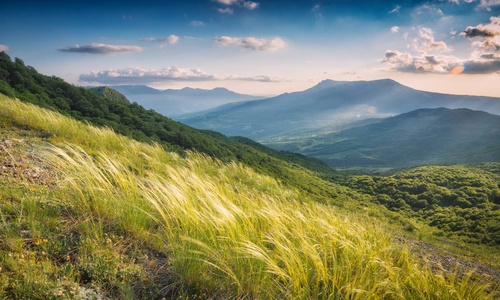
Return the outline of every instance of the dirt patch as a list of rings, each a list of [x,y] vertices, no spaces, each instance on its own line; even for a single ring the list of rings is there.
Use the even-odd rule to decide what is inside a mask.
[[[45,186],[50,188],[55,186],[56,182],[56,173],[43,158],[40,157],[35,154],[36,149],[33,144],[32,144],[25,139],[21,139],[0,137],[0,176],[4,176],[19,179],[26,180],[31,183]]]
[[[417,255],[418,259],[423,262],[428,263],[431,269],[435,273],[456,273],[460,277],[472,272],[479,277],[493,282],[500,283],[500,271],[492,267],[479,262],[459,257],[445,251],[437,246],[401,235],[397,239],[398,241],[407,245],[413,253]],[[458,248],[464,249],[464,247],[457,244]],[[446,243],[452,243],[447,241],[446,241]]]

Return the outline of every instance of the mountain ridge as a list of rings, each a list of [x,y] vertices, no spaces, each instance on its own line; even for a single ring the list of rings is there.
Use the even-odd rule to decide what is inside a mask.
[[[120,85],[109,87],[118,91],[131,100],[149,109],[153,109],[162,114],[170,117],[182,114],[198,112],[229,103],[251,100],[257,100],[265,97],[240,94],[223,87],[218,87],[211,89],[206,89],[186,87],[179,89],[168,89],[162,90],[143,85]]]
[[[500,116],[480,111],[464,109],[435,108],[437,109],[420,109],[383,119],[367,124],[311,138],[267,145],[276,149],[297,152],[324,160],[328,164],[333,167],[408,167],[418,165],[500,161]]]
[[[285,94],[262,100],[246,102],[231,107],[215,108],[206,113],[201,112],[194,116],[184,115],[175,118],[180,121],[195,128],[216,130],[228,135],[240,135],[264,142],[268,142],[276,138],[294,138],[301,135],[303,131],[312,132],[316,129],[328,127],[333,131],[340,126],[362,119],[386,117],[422,108],[435,108],[439,107],[458,108],[467,108],[486,111],[490,113],[500,114],[500,98],[481,96],[454,95],[420,91],[403,85],[391,79],[383,79],[370,81],[338,81],[326,80],[304,91]]]

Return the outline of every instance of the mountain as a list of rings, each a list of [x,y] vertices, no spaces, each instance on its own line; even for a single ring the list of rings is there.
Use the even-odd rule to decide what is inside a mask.
[[[164,115],[171,117],[182,114],[197,112],[216,107],[227,103],[236,102],[247,100],[251,100],[262,99],[263,97],[239,94],[228,90],[224,88],[216,88],[209,90],[204,89],[186,88],[177,90],[173,89],[161,90],[142,85],[122,85],[111,87],[124,95],[131,100],[134,101],[148,109],[152,109]]]
[[[127,103],[131,102],[123,95],[117,91],[109,87],[105,86],[100,86],[98,87],[89,87],[88,89],[97,95],[102,96],[111,100]]]
[[[473,96],[463,96],[442,94],[420,91],[407,87],[389,79],[369,81],[354,81],[350,82],[326,80],[311,88],[301,92],[289,93],[267,99],[241,103],[237,105],[220,107],[205,113],[200,113],[194,116],[181,116],[176,119],[195,128],[216,130],[228,135],[240,135],[256,140],[269,142],[275,139],[292,139],[298,136],[313,135],[318,133],[335,131],[355,121],[368,119],[385,117],[422,108],[436,108],[440,107],[455,108],[467,108],[484,111],[495,114],[500,114],[500,98]]]
[[[405,167],[426,164],[440,164],[474,162],[500,161],[500,116],[468,109],[456,109],[439,108],[435,109],[421,109],[376,121],[372,123],[324,135],[319,135],[313,138],[300,139],[288,142],[269,144],[277,149],[297,152],[324,160],[329,165],[333,167]]]

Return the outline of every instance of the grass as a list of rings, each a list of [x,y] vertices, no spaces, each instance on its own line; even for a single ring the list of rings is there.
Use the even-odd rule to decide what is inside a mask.
[[[143,144],[115,134],[111,130],[95,128],[69,119],[58,114],[4,97],[1,101],[0,119],[3,123],[38,130],[51,142],[39,147],[39,155],[56,170],[57,186],[53,188],[40,187],[41,192],[30,190],[34,185],[24,182],[6,183],[1,193],[10,199],[2,202],[2,237],[7,240],[0,246],[0,265],[2,269],[0,295],[15,298],[56,298],[59,291],[69,298],[82,293],[119,298],[149,298],[163,295],[212,299],[490,299],[494,295],[486,292],[487,284],[451,274],[434,274],[427,266],[416,260],[405,246],[396,242],[386,225],[364,213],[342,210],[314,202],[295,191],[286,188],[273,178],[261,175],[237,163],[224,163],[196,153],[188,153],[186,159],[164,151],[160,146]],[[146,263],[155,263],[166,272],[156,279],[147,272]],[[29,230],[31,241],[22,240],[21,230]],[[67,282],[67,286],[58,286],[61,277]],[[142,258],[149,255],[156,255],[156,260]]]

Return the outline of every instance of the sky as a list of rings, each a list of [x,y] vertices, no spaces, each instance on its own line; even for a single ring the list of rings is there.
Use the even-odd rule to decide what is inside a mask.
[[[273,95],[307,89],[325,79],[348,81],[390,78],[415,89],[454,94],[482,95],[500,97],[500,0],[367,1],[329,0],[256,0],[74,1],[43,1],[1,0],[0,5],[0,51],[5,51],[12,57],[18,57],[44,74],[58,76],[75,85],[106,85],[141,84],[161,89],[190,87],[205,88],[225,87],[240,93],[258,95]]]

